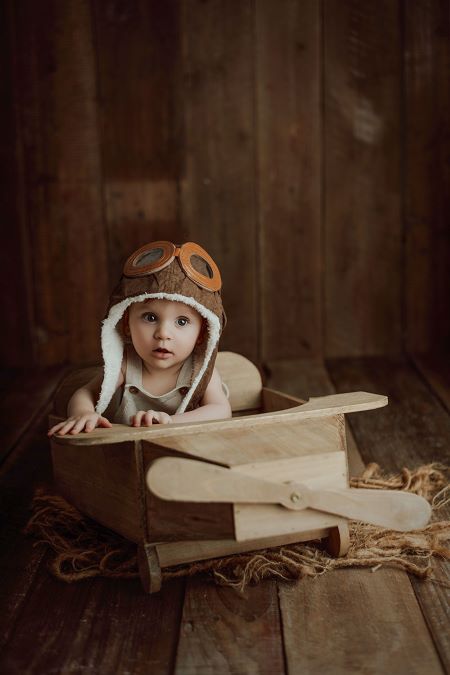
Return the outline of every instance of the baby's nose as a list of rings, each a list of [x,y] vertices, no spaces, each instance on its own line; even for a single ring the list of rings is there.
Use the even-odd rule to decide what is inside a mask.
[[[159,322],[156,326],[155,333],[155,337],[158,339],[169,339],[171,335],[170,328],[170,322],[166,321],[161,321],[163,322]]]

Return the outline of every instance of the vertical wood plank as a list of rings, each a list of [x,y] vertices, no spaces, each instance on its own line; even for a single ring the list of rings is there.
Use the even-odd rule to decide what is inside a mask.
[[[246,673],[257,673],[261,675],[280,674],[285,673],[276,582],[266,582],[254,587],[248,587],[242,595],[233,589],[217,587],[200,579],[194,578],[188,581],[177,653],[175,671],[176,675],[196,675],[200,672],[204,675]]]
[[[281,5],[265,0],[255,4],[256,18],[256,81],[257,103],[256,120],[258,133],[257,158],[257,188],[259,207],[260,269],[259,286],[262,322],[262,355],[264,359],[293,358],[322,354],[322,297],[321,170],[322,143],[321,124],[321,2],[289,0]]]
[[[177,0],[131,0],[125,3],[106,0],[93,0],[99,84],[101,133],[101,148],[104,182],[105,213],[109,236],[109,266],[111,285],[116,283],[121,273],[124,261],[135,249],[152,240],[163,239],[181,242],[185,238],[180,230],[178,219],[178,181],[181,169],[182,149],[182,117],[179,76],[180,66],[179,10]]]
[[[17,118],[18,98],[17,82],[15,76],[17,51],[12,1],[0,3],[0,122],[2,130],[2,142],[0,146],[0,196],[2,227],[2,245],[0,249],[0,284],[3,290],[0,296],[0,313],[7,325],[9,330],[2,330],[0,336],[0,364],[10,366],[19,365],[33,360],[33,347],[30,328],[32,324],[31,295],[31,278],[29,272],[29,258],[25,244],[24,230],[25,224],[23,167],[21,163],[20,146],[20,126]]]
[[[257,317],[257,250],[255,205],[253,27],[253,3],[249,0],[227,3],[219,1],[182,0],[183,94],[185,151],[180,197],[181,220],[183,229],[191,239],[203,245],[216,261],[222,273],[224,306],[229,320],[220,348],[237,351],[253,360],[257,359],[258,332]]]
[[[100,112],[102,136],[102,158],[105,181],[115,180],[140,181],[167,178],[178,179],[182,152],[180,145],[180,116],[176,110],[179,103],[177,87],[179,51],[179,21],[177,0],[128,0],[124,2],[112,2],[108,0],[92,0],[94,10],[96,43],[99,73]]]
[[[90,6],[87,0],[59,3],[54,0],[45,0],[38,4],[27,0],[14,6],[17,58],[16,75],[20,92],[18,107],[22,141],[22,157],[25,178],[28,260],[33,282],[33,322],[31,328],[32,340],[36,345],[36,359],[41,365],[65,362],[81,363],[96,360],[99,355],[99,323],[104,310],[106,291],[105,237],[103,232],[96,108],[96,83],[91,28]]]
[[[400,352],[402,347],[402,254],[400,124],[401,41],[398,1],[386,0],[374,3],[370,0],[327,0],[324,4],[324,37],[325,107],[324,111],[325,175],[325,251],[324,268],[325,300],[325,354],[335,356]]]
[[[450,108],[450,90],[448,83],[450,68],[450,4],[448,0],[420,0],[419,2],[405,3],[404,17],[405,115],[405,163],[406,277],[406,328],[407,348],[411,352],[446,350],[450,344],[450,231],[449,224],[450,202],[450,135],[449,130]]]

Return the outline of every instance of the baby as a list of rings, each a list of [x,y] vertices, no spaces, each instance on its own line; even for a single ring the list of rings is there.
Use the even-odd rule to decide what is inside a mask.
[[[102,414],[113,407],[114,400],[121,394],[121,399],[112,415],[112,421],[137,427],[175,422],[219,419],[232,417],[225,389],[215,365],[220,335],[226,321],[220,294],[221,284],[220,272],[211,257],[198,244],[188,243],[178,247],[170,242],[158,241],[146,245],[131,255],[125,264],[121,281],[113,293],[102,329],[102,348],[105,372],[74,392],[69,402],[66,420],[53,426],[48,433],[61,435],[92,431],[96,426],[111,427],[111,422]]]

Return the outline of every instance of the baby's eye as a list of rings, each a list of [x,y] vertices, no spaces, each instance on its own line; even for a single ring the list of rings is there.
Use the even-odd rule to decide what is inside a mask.
[[[143,315],[143,318],[145,321],[152,322],[156,321],[157,319],[156,315],[152,313],[147,313]]]
[[[188,324],[189,323],[189,319],[185,317],[178,317],[176,320],[177,325],[182,326],[184,326]]]

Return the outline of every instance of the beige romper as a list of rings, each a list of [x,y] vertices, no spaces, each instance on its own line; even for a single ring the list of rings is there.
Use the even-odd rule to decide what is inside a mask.
[[[175,414],[179,407],[190,386],[192,374],[192,356],[187,359],[180,370],[175,388],[168,392],[159,396],[154,396],[144,389],[142,381],[142,361],[132,346],[128,344],[127,349],[125,380],[123,387],[123,395],[120,405],[113,418],[114,423],[130,424],[130,418],[140,410],[152,410],[165,412],[171,415]]]

